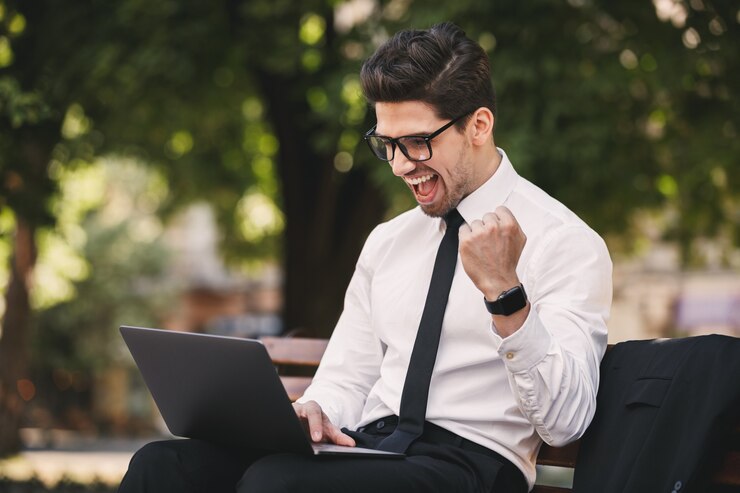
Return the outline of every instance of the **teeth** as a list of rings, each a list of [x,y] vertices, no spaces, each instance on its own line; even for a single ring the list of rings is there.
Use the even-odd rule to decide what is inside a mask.
[[[419,176],[421,177],[409,178],[405,178],[406,182],[412,185],[418,185],[422,183],[431,180],[434,175],[430,174],[429,175]]]

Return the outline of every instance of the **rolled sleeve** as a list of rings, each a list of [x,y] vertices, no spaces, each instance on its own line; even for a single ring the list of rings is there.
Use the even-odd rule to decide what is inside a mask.
[[[588,228],[570,226],[557,231],[531,261],[525,283],[532,307],[526,320],[518,331],[506,338],[494,334],[498,347],[498,352],[509,374],[509,381],[521,409],[546,443],[557,446],[563,445],[580,437],[593,417],[599,380],[599,364],[606,347],[606,325],[611,302],[611,262],[603,241]]]

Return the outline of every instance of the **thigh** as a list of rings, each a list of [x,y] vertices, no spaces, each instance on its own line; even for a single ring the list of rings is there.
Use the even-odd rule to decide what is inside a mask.
[[[464,493],[476,492],[480,487],[473,473],[460,465],[432,457],[419,455],[400,459],[379,459],[336,457],[315,457],[290,454],[280,454],[263,457],[248,468],[237,487],[237,493],[380,493]]]
[[[147,444],[134,454],[119,489],[120,493],[136,492],[141,493],[150,492],[165,493],[169,492],[188,493],[200,493],[233,492],[236,484],[248,466],[263,454],[240,452],[203,441],[191,439],[157,441]]]

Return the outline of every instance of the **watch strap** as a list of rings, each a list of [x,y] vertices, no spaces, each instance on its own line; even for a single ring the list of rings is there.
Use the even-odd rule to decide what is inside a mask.
[[[484,297],[484,302],[490,314],[497,315],[502,315],[507,316],[517,312],[526,306],[527,302],[527,296],[522,283],[506,291],[502,292],[496,300],[490,301]]]

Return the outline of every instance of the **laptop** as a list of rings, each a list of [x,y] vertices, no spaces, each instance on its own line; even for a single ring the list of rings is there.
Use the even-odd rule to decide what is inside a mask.
[[[324,443],[315,443],[311,441],[295,412],[267,351],[260,341],[248,339],[127,326],[121,326],[120,331],[169,430],[175,436],[200,439],[234,448],[319,455],[400,458],[404,454]]]

